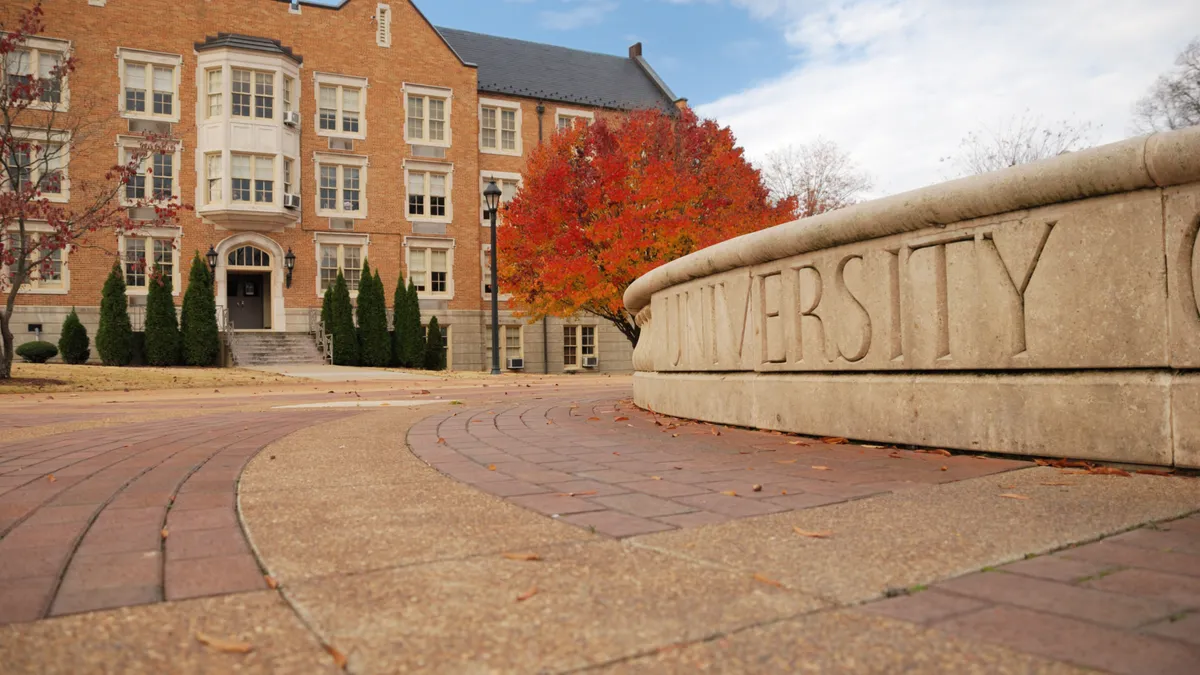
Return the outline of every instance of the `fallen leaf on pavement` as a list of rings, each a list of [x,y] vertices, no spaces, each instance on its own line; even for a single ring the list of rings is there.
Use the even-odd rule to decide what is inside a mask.
[[[820,439],[823,443],[836,445],[839,444],[847,444],[849,443],[848,439],[840,437],[829,437]]]
[[[811,443],[803,441],[797,440],[795,441],[789,441],[789,445],[802,446],[806,446],[811,445]]]
[[[953,455],[949,451],[942,449],[924,449],[916,451],[925,454],[937,454],[949,457]]]
[[[50,474],[47,476],[48,482],[53,483],[57,480],[54,474]]]
[[[760,492],[763,490],[763,486],[760,484],[756,484],[752,486],[752,491],[755,492]]]
[[[516,561],[539,561],[543,559],[538,554],[532,553],[502,553],[503,557]]]
[[[337,668],[344,669],[347,663],[347,657],[342,652],[332,645],[325,645],[325,649],[331,656]]]
[[[821,465],[814,465],[810,467],[814,470],[821,471],[830,471],[829,467]]]
[[[781,491],[781,495],[787,495],[788,493],[786,489],[782,489]]]
[[[589,422],[596,421],[600,421],[600,418],[598,417],[590,417],[586,420]]]
[[[727,496],[736,497],[737,495],[736,491],[730,490],[726,491],[722,491],[721,494]]]
[[[538,593],[538,589],[536,586],[516,597],[516,602],[522,602],[527,600],[531,598]]]
[[[167,538],[169,533],[168,529],[164,528],[160,532],[162,540]]]
[[[493,464],[489,464],[486,468],[490,471],[495,471],[497,470],[495,465]]]
[[[660,481],[663,479],[659,476],[651,476],[651,480]]]
[[[614,417],[614,422],[620,422],[629,420],[629,418],[625,416],[619,416],[615,418]]]
[[[227,653],[238,653],[243,654],[253,652],[253,646],[249,643],[213,637],[201,632],[196,632],[195,637],[199,642],[216,650]]]
[[[611,454],[619,456],[621,453],[617,451],[615,451]]]
[[[1172,476],[1174,472],[1170,471],[1151,469],[1140,469],[1135,471],[1135,473],[1148,475],[1159,476]]]
[[[828,538],[832,536],[833,532],[831,531],[808,531],[797,527],[793,527],[796,534],[806,537],[815,538]]]
[[[417,395],[424,395],[432,393],[428,390],[424,389],[421,390],[414,391],[410,392]]]
[[[784,585],[780,582],[776,580],[772,579],[761,574],[757,573],[753,575],[753,579],[761,583],[773,586],[779,588],[784,588]]]
[[[1096,466],[1089,469],[1087,473],[1101,475],[1114,475],[1118,476],[1131,477],[1131,474],[1127,471],[1114,467],[1100,466]]]
[[[673,438],[676,438],[680,435],[677,433],[673,434],[672,435]]]
[[[270,589],[274,590],[274,589],[278,588],[278,583],[272,576],[268,575],[264,575],[264,579]]]
[[[1027,496],[1013,493],[1004,493],[999,495],[999,496],[1003,498],[1007,498],[1019,500],[1027,500],[1031,499]]]
[[[797,462],[797,460],[795,459],[791,459],[787,460],[777,460],[776,463],[785,464],[793,464]]]
[[[902,459],[906,459],[903,455],[896,451],[894,451],[888,454],[889,458]]]
[[[940,471],[948,471],[948,467],[946,466],[941,466],[940,469]]]
[[[720,436],[721,432],[715,427],[710,427],[710,431],[712,435],[716,436]]]
[[[438,437],[436,444],[446,444],[446,440],[442,437]]]
[[[866,448],[875,449],[882,449],[888,446],[874,445],[863,445],[862,447]]]

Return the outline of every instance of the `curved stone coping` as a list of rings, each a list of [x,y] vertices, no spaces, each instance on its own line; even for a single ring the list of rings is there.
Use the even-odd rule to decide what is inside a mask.
[[[0,612],[0,625],[74,613],[255,590],[267,587],[236,516],[235,503],[238,478],[246,462],[271,442],[303,428],[350,414],[342,411],[227,413],[65,433],[0,446]]]
[[[662,265],[634,281],[623,295],[627,309],[634,314],[649,305],[652,294],[678,284],[742,267],[855,242],[1024,209],[1142,189],[1173,186],[1200,180],[1200,127],[1138,137],[1000,171],[955,180],[851,206],[734,238]]]
[[[612,399],[558,399],[429,415],[411,427],[406,441],[416,456],[448,476],[523,507],[605,536],[619,538],[712,524],[729,520],[811,508],[887,493],[921,484],[942,484],[1030,466],[1027,462],[966,455],[951,456],[903,451],[879,446],[835,445],[760,431],[716,427],[665,418]]]

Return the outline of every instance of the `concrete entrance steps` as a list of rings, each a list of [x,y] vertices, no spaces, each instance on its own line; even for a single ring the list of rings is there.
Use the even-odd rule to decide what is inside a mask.
[[[306,332],[239,332],[234,335],[232,348],[235,365],[241,367],[263,365],[298,364],[323,364],[324,360],[311,334]]]

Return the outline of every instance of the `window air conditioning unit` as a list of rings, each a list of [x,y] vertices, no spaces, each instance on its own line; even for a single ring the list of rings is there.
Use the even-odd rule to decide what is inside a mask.
[[[283,113],[283,123],[288,126],[296,128],[299,128],[301,121],[299,111],[287,111]]]
[[[507,369],[512,370],[524,370],[524,358],[508,358],[507,361]]]
[[[283,204],[286,209],[300,209],[300,196],[295,194],[287,194],[285,193],[283,197]]]
[[[598,367],[598,357],[594,356],[586,356],[582,358],[583,363],[582,364],[584,368],[594,368]]]

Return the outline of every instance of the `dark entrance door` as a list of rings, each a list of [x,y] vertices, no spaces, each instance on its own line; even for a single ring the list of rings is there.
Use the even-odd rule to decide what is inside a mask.
[[[264,294],[267,289],[268,273],[231,273],[227,276],[227,297],[230,316],[236,330],[260,330],[265,328],[265,309]]]

